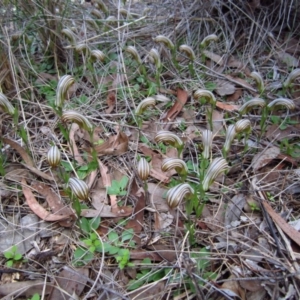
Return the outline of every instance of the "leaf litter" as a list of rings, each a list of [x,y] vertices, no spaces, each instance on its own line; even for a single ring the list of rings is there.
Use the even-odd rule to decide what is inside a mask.
[[[212,152],[214,156],[220,154],[225,138],[225,130],[238,115],[238,111],[245,100],[258,95],[257,86],[249,77],[253,62],[247,64],[245,59],[236,55],[224,55],[218,47],[211,46],[203,52],[206,60],[203,66],[195,61],[198,80],[190,80],[192,65],[180,75],[174,73],[175,60],[167,71],[155,78],[157,70],[143,62],[149,69],[150,84],[142,75],[136,78],[132,75],[143,72],[132,62],[109,49],[110,63],[94,76],[86,68],[80,84],[73,89],[66,105],[73,105],[73,100],[86,93],[90,107],[81,103],[79,109],[98,124],[91,135],[74,123],[69,128],[69,140],[65,143],[55,127],[53,113],[49,107],[32,104],[32,120],[48,119],[41,128],[51,128],[44,143],[33,134],[35,124],[28,119],[27,128],[31,135],[30,142],[16,142],[16,132],[1,120],[1,128],[5,135],[1,140],[2,151],[14,165],[6,166],[0,194],[5,217],[13,226],[9,227],[7,222],[0,222],[6,231],[16,230],[21,215],[34,216],[23,224],[39,222],[55,226],[52,235],[38,236],[32,231],[32,238],[17,234],[22,240],[10,240],[7,248],[24,240],[32,241],[42,254],[53,249],[54,257],[45,259],[47,267],[54,271],[46,281],[35,281],[44,272],[35,261],[23,262],[11,271],[21,282],[12,282],[14,277],[2,277],[6,282],[0,286],[0,294],[7,297],[24,295],[30,298],[34,292],[47,295],[47,299],[57,299],[66,295],[74,297],[92,297],[106,300],[113,296],[126,299],[162,299],[167,293],[170,297],[202,299],[196,292],[205,292],[205,298],[220,299],[221,295],[227,299],[299,299],[298,275],[299,247],[299,234],[297,225],[291,225],[290,221],[299,219],[299,192],[297,188],[297,170],[299,162],[297,155],[297,127],[273,124],[269,117],[266,134],[258,139],[259,117],[260,110],[255,110],[245,116],[256,125],[245,143],[238,136],[234,141],[228,158],[234,169],[210,188],[201,217],[194,219],[194,245],[186,229],[188,216],[183,203],[174,211],[166,204],[166,191],[180,179],[176,171],[162,172],[161,167],[163,159],[178,156],[178,149],[155,144],[154,138],[159,129],[168,129],[182,138],[184,145],[183,157],[193,174],[188,180],[197,186],[201,148],[201,134],[207,126],[206,110],[199,104],[192,103],[190,97],[194,88],[204,88],[204,81],[208,81],[217,100],[212,116],[214,138]],[[130,248],[130,259],[137,265],[119,270],[115,258],[103,251],[95,254],[93,261],[80,268],[68,267],[72,262],[72,253],[83,244],[77,220],[83,217],[101,219],[96,231],[104,241],[113,230],[117,235],[126,230],[134,230],[135,248]],[[83,178],[90,190],[90,200],[81,204],[81,214],[77,216],[65,192],[65,187],[55,170],[50,170],[45,162],[46,148],[57,141],[74,168],[68,175],[76,176],[79,166],[86,166],[96,158],[97,164]],[[285,41],[287,47],[256,58],[265,67],[261,69],[266,84],[272,83],[271,74],[274,66],[297,66],[296,53],[299,49],[297,39],[291,38]],[[136,127],[134,109],[140,100],[157,92],[175,96],[177,101],[152,108],[148,115],[141,117],[141,125]],[[146,157],[151,167],[147,187],[136,174],[136,163],[140,156]],[[136,291],[126,290],[129,279],[135,280],[140,271],[148,267],[155,280],[148,276]],[[109,193],[122,178],[117,173],[127,177],[128,183],[116,193]],[[163,65],[172,53],[164,46],[156,46],[162,53]],[[56,76],[39,71],[41,81],[56,80]],[[84,40],[86,26],[82,25],[78,39]],[[26,255],[33,246],[28,243],[21,253]],[[94,79],[104,86],[93,91]],[[108,31],[103,38],[123,28]],[[297,115],[290,115],[294,123],[299,121]],[[199,259],[204,247],[209,253]],[[271,113],[279,119],[283,111]],[[279,95],[264,94],[268,100]],[[201,68],[206,66],[212,69],[204,73]],[[251,3],[251,7],[259,10],[261,6]],[[135,30],[134,22],[125,24]],[[107,68],[115,68],[120,73],[108,74],[114,71]],[[144,264],[144,259],[150,259],[150,266]],[[108,135],[106,127],[111,124],[111,131]],[[28,265],[34,274],[26,273]],[[16,213],[16,220],[8,218]],[[291,90],[291,95],[295,98],[296,92]],[[184,61],[179,61],[183,70]],[[216,277],[208,277],[210,272]],[[7,237],[1,236],[1,242]],[[161,271],[165,272],[155,277]]]

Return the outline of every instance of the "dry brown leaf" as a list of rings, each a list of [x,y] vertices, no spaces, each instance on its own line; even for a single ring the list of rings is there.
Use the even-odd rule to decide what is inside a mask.
[[[203,53],[206,57],[210,59],[216,63],[221,66],[224,66],[225,64],[223,58],[221,56],[210,51],[204,50]]]
[[[126,217],[131,215],[133,211],[133,209],[134,208],[125,206],[122,207],[118,207],[118,211],[113,212],[111,211],[111,207],[107,205],[103,205],[103,210],[86,209],[82,209],[81,214],[81,216],[91,218],[98,217],[111,218],[122,217]]]
[[[284,220],[280,215],[276,213],[267,201],[262,201],[262,204],[275,223],[282,229],[282,231],[288,235],[290,239],[291,239],[300,246],[300,233]]]
[[[48,295],[52,287],[46,284],[46,287],[45,285],[45,281],[43,280],[30,280],[28,281],[24,281],[16,282],[1,284],[0,287],[0,296],[9,296],[9,298],[0,298],[3,299],[19,299],[19,297],[23,295],[27,298],[33,296],[33,294],[37,293],[41,295],[45,288],[45,294]],[[17,298],[12,297],[17,294]]]
[[[128,138],[126,134],[122,132],[120,132],[116,135],[112,136],[109,137],[107,141],[100,145],[94,146],[94,150],[96,151],[99,156],[104,155],[121,155],[127,152],[128,148]]]
[[[110,91],[107,96],[106,102],[108,106],[108,108],[106,110],[106,114],[110,114],[113,110],[116,104],[116,95],[114,91]]]
[[[42,207],[37,201],[32,193],[30,188],[28,188],[27,183],[25,179],[22,179],[21,184],[22,182],[22,188],[24,196],[25,196],[26,202],[32,211],[43,220],[48,221],[58,221],[67,220],[71,218],[72,220],[72,216],[68,215],[61,215],[57,214],[57,215],[51,213]]]
[[[24,164],[21,164],[25,167],[30,170],[30,171],[43,178],[50,181],[55,181],[55,178],[46,174],[43,172],[37,169],[36,168],[31,158],[25,150],[24,148],[14,141],[7,138],[4,138],[2,139],[4,143],[9,145],[19,153],[22,158],[25,162]]]
[[[6,138],[2,138],[2,141],[6,144],[10,145],[11,147],[17,151],[24,161],[27,166],[33,167],[35,168],[32,158],[30,157],[26,151],[21,145],[14,141],[10,139]]]
[[[133,199],[136,200],[133,214],[133,218],[129,220],[125,227],[125,228],[129,229],[132,228],[136,234],[134,238],[138,246],[141,244],[141,240],[139,236],[140,233],[143,227],[144,219],[144,211],[146,203],[145,191],[141,192],[139,188],[136,180],[133,180],[131,187],[131,189],[130,194],[133,195]]]
[[[273,159],[277,158],[280,153],[280,149],[277,147],[272,147],[268,148],[262,152],[255,155],[252,161],[253,161],[252,166],[253,170],[256,171],[260,169],[270,163]]]
[[[242,69],[244,73],[248,76],[250,76],[251,72],[249,68],[247,67],[240,61],[234,57],[232,56],[231,55],[228,61],[227,60],[227,65],[232,68]]]
[[[229,102],[235,102],[239,100],[242,96],[243,94],[243,90],[240,88],[236,88],[235,92],[231,95],[227,96],[226,100]]]
[[[235,91],[236,90],[234,85],[224,80],[218,80],[217,82],[216,93],[221,96],[232,95]]]
[[[221,289],[224,292],[229,296],[232,297],[236,297],[236,296],[243,300],[246,300],[245,296],[245,292],[241,287],[238,282],[239,281],[234,280],[232,281],[227,281],[222,284]],[[237,278],[233,275],[231,275],[229,279],[231,278],[235,279]]]
[[[165,195],[167,191],[167,189],[158,185],[159,184],[152,183],[148,183],[149,199],[148,198],[149,202],[147,205],[156,206],[154,207],[157,211],[162,212],[167,212],[169,211],[169,207],[165,199],[163,199],[163,195]]]
[[[166,122],[166,123],[174,120],[176,116],[177,116],[184,106],[188,98],[188,92],[179,88],[177,90],[177,100],[175,103],[167,113],[162,119],[162,121]]]
[[[221,112],[218,110],[213,110],[212,116],[213,128],[213,134],[217,133],[218,132],[223,128],[224,118],[224,113],[222,110]]]
[[[240,107],[240,105],[234,105],[221,102],[217,101],[216,104],[217,107],[226,111],[238,111]]]
[[[73,225],[74,221],[76,218],[72,209],[62,203],[60,197],[56,194],[52,188],[41,182],[37,183],[37,182],[31,185],[33,189],[34,189],[40,194],[45,197],[48,204],[51,209],[52,212],[57,215],[67,215],[71,216],[69,220],[64,220],[59,222],[60,225],[64,227],[70,227]]]
[[[248,82],[241,78],[230,75],[225,75],[226,78],[237,85],[245,88],[252,92],[257,93],[257,90],[251,86]],[[250,75],[251,74],[247,75],[250,76]]]
[[[81,156],[81,155],[78,150],[75,139],[75,135],[80,129],[79,125],[75,123],[72,123],[69,134],[69,138],[70,142],[68,144],[70,152],[73,153],[75,159],[78,163],[80,165],[84,165],[85,163]]]
[[[110,187],[111,185],[111,179],[108,168],[102,163],[100,159],[98,159],[98,163],[99,167],[102,180],[104,187]]]
[[[242,213],[242,211],[246,203],[246,198],[244,194],[238,194],[234,196],[229,203],[226,209],[224,223],[225,221],[225,226],[228,226],[233,225],[233,222],[241,220],[240,219],[240,217]]]
[[[69,267],[65,266],[61,272],[54,278],[55,286],[52,287],[52,291],[47,299],[51,300],[55,300],[64,299],[67,295],[75,295],[78,297],[81,295],[86,285],[89,274],[89,268],[71,269]]]

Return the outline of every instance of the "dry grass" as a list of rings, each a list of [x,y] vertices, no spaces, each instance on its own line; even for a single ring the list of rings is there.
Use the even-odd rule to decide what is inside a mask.
[[[239,299],[299,299],[299,246],[296,233],[287,222],[299,220],[299,122],[297,78],[292,89],[275,89],[299,63],[299,3],[295,1],[198,1],[128,1],[123,8],[121,1],[106,1],[108,11],[95,10],[98,2],[80,4],[69,1],[23,1],[16,10],[13,2],[0,0],[2,23],[0,29],[0,85],[2,92],[19,111],[14,117],[0,111],[2,173],[0,179],[1,210],[0,217],[0,238],[3,254],[14,244],[28,260],[1,269],[0,296],[26,300],[35,293],[46,299],[61,299],[79,296],[83,299]],[[120,180],[124,175],[128,177],[127,196],[117,197],[118,205],[125,209],[133,208],[129,216],[123,217],[102,217],[100,225],[94,232],[101,243],[106,242],[112,230],[120,235],[127,229],[133,229],[136,246],[132,247],[125,243],[122,247],[130,250],[130,257],[135,266],[120,269],[114,255],[96,252],[84,266],[74,267],[74,254],[77,248],[84,246],[83,238],[87,238],[77,221],[72,227],[62,226],[60,222],[45,222],[33,212],[24,196],[24,179],[41,205],[49,211],[44,195],[33,186],[37,183],[52,188],[68,209],[73,205],[58,171],[50,168],[46,159],[48,148],[55,143],[62,153],[63,173],[73,176],[80,176],[80,160],[73,153],[75,145],[85,166],[92,161],[88,148],[97,149],[102,166],[84,178],[91,188],[89,208],[93,208],[105,189],[105,178]],[[213,116],[214,126],[221,126],[214,134],[211,157],[221,157],[227,127],[240,118],[238,112],[228,109],[259,96],[269,103],[278,96],[293,99],[297,109],[293,113],[280,110],[267,120],[266,132],[261,133],[261,109],[247,114],[252,126],[246,151],[242,141],[234,140],[227,158],[231,170],[217,179],[206,195],[206,202],[201,217],[186,214],[184,204],[173,210],[168,208],[162,195],[180,180],[175,173],[168,173],[169,183],[162,182],[160,167],[163,157],[175,157],[178,153],[172,148],[165,148],[155,142],[154,137],[159,130],[167,128],[181,137],[185,144],[182,158],[190,166],[189,183],[199,185],[199,167],[201,162],[202,142],[199,133],[208,126],[206,105],[200,105],[191,95],[198,88],[212,88],[219,104]],[[73,149],[61,128],[71,135],[69,125],[61,124],[59,115],[51,107],[56,96],[57,81],[65,74],[71,74],[76,81],[69,91],[63,110],[75,110],[85,116],[96,128],[94,140],[107,140],[122,132],[129,138],[125,153],[118,147],[118,138],[104,152],[100,145],[95,146],[84,130],[73,129],[75,143]],[[178,47],[185,43],[195,51],[194,76],[189,67],[189,58],[177,49],[178,69],[168,48],[152,40],[159,34],[165,35]],[[157,175],[148,178],[148,193],[138,194],[144,183],[137,176],[136,167],[139,156],[150,157]],[[140,121],[134,111],[143,98],[163,94],[171,99],[147,110]],[[177,117],[166,123],[166,116],[177,99],[178,90],[187,92],[188,98]],[[74,49],[80,44],[103,51],[106,60],[91,64],[86,53]],[[155,68],[148,54],[152,47],[158,49],[163,66],[158,87]],[[127,46],[135,46],[147,71],[146,79],[135,60],[125,50]],[[267,89],[260,95],[256,84],[250,76],[250,71],[259,71]],[[209,34],[216,34],[220,41],[209,44],[204,57],[200,42]],[[149,274],[153,280],[145,279],[136,290],[130,291],[130,281]],[[233,90],[232,95],[219,96],[220,81]],[[60,31],[68,27],[75,37],[75,46]],[[7,139],[14,140],[23,147],[23,151],[8,143]],[[106,205],[112,205],[113,197],[108,198],[105,191]],[[76,170],[67,169],[66,162],[72,162]],[[0,264],[4,266],[7,261],[2,254]],[[189,231],[185,228],[187,223],[193,224]],[[262,203],[270,203],[273,210]],[[143,262],[145,256],[152,261]]]

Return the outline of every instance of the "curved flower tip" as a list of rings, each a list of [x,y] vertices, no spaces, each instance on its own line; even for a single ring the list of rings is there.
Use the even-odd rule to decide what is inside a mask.
[[[149,51],[149,54],[150,62],[155,64],[156,68],[160,68],[161,66],[161,62],[159,53],[157,49],[153,48]]]
[[[231,124],[232,125],[229,125],[226,132],[226,136],[225,141],[223,146],[223,150],[225,151],[226,154],[228,152],[233,141],[236,135],[237,134],[235,125]]]
[[[194,52],[192,48],[190,46],[183,44],[185,45],[181,45],[179,48],[180,53],[181,52],[184,52],[188,57],[191,61],[194,61],[196,57]]]
[[[218,36],[214,34],[213,34],[206,36],[202,41],[200,45],[201,47],[202,48],[206,48],[212,41],[217,42],[218,40]]]
[[[104,2],[100,0],[94,0],[94,3],[95,7],[101,10],[105,13],[108,13],[108,9]]]
[[[187,195],[192,194],[194,193],[194,189],[188,184],[186,183],[182,183],[170,189],[167,193],[166,199],[169,206],[171,209],[178,207],[178,206]]]
[[[71,29],[67,28],[65,28],[60,32],[63,34],[64,34],[73,46],[76,44],[76,37],[74,33]]]
[[[148,97],[146,98],[140,102],[135,111],[135,114],[138,115],[142,115],[144,111],[145,111],[147,107],[151,106],[155,106],[156,102],[155,98],[151,97]]]
[[[68,90],[72,84],[74,84],[75,81],[73,77],[69,75],[65,75],[60,78],[60,79],[57,86],[56,94],[55,107],[60,108],[62,107],[65,100],[66,95]]]
[[[193,94],[194,99],[199,100],[201,98],[205,98],[210,104],[215,105],[216,101],[216,99],[213,93],[207,90],[201,89],[197,89],[199,90],[196,90]]]
[[[47,158],[48,164],[52,167],[56,167],[60,164],[61,158],[61,154],[57,146],[51,146],[47,154]]]
[[[155,100],[161,102],[168,102],[171,100],[169,98],[163,95],[159,94],[155,96],[154,95]]]
[[[290,100],[291,99],[282,98],[278,98],[272,101],[268,104],[268,108],[274,109],[276,108],[285,107],[287,109],[291,110],[295,109],[295,105],[294,101]]]
[[[106,23],[112,26],[117,24],[118,21],[117,20],[115,16],[111,16],[107,17],[105,21],[106,21]]]
[[[103,62],[105,59],[105,54],[100,50],[92,50],[91,53],[91,57],[92,61],[99,61]]]
[[[283,82],[283,87],[287,88],[290,87],[293,82],[296,78],[300,76],[300,69],[298,68],[299,69],[294,69],[288,76],[284,83]]]
[[[202,154],[203,158],[208,159],[210,156],[212,145],[213,135],[212,131],[208,130],[204,130],[202,133],[202,141],[204,149],[203,150]]]
[[[253,72],[249,75],[256,81],[258,88],[259,92],[261,93],[263,92],[265,88],[264,87],[264,82],[262,76],[261,77],[260,73],[253,71],[255,72]]]
[[[84,181],[77,178],[70,178],[68,182],[68,186],[69,186],[72,192],[78,199],[83,200],[88,200],[89,193],[89,189],[87,184]]]
[[[251,130],[251,124],[250,120],[246,119],[242,119],[242,120],[237,121],[235,125],[236,134],[237,133],[246,132],[250,132]]]
[[[81,53],[85,55],[90,55],[91,53],[91,51],[87,44],[83,43],[79,44],[78,43],[75,47],[76,52]]]
[[[137,50],[134,46],[129,46],[124,50],[129,53],[130,53],[135,60],[140,64],[142,64],[142,61],[139,54]]]
[[[121,8],[119,11],[122,16],[126,18],[131,18],[131,14],[126,10],[127,9]]]
[[[12,116],[14,115],[15,111],[15,109],[11,104],[7,98],[3,93],[0,93],[0,107],[6,112]]]
[[[227,161],[223,158],[215,158],[211,163],[208,168],[206,174],[202,183],[203,190],[206,191],[207,191],[213,182],[214,182],[218,175],[219,175],[227,169],[228,167]]]
[[[163,143],[167,143],[177,148],[178,147],[182,147],[184,144],[182,140],[175,134],[169,131],[159,131],[155,137],[155,141],[158,143],[163,142]]]
[[[260,107],[264,107],[266,104],[266,103],[263,99],[259,98],[253,98],[242,105],[239,109],[239,113],[242,114],[248,113],[250,110],[258,106]]]
[[[82,128],[90,132],[92,131],[93,127],[91,123],[90,123],[88,119],[79,113],[75,111],[66,111],[65,113],[64,111],[61,117],[62,122],[71,122],[76,123]]]
[[[100,19],[104,19],[104,17],[101,11],[97,9],[92,9],[91,12],[91,14],[95,16],[96,18]]]
[[[188,171],[187,165],[186,164],[183,160],[176,158],[166,158],[168,159],[164,159],[161,167],[162,171],[166,172],[170,170],[175,169],[178,174],[183,175],[187,175]]]
[[[150,174],[150,166],[146,159],[145,158],[141,158],[139,162],[138,161],[137,172],[139,176],[143,181],[147,180]]]
[[[163,35],[159,35],[155,37],[154,40],[154,41],[158,43],[162,43],[170,49],[174,49],[175,47],[172,41],[167,37]]]

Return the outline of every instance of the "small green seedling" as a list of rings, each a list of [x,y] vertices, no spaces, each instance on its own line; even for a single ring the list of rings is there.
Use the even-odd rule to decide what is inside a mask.
[[[107,191],[109,195],[125,196],[127,193],[126,188],[129,180],[127,176],[123,176],[121,180],[120,181],[112,180],[112,185],[109,187],[108,187]]]
[[[281,130],[285,130],[290,125],[294,125],[299,124],[299,121],[297,120],[293,120],[289,117],[286,117],[283,121],[282,118],[280,116],[272,115],[270,118],[271,122],[276,125],[279,125],[279,129]]]
[[[252,212],[260,211],[260,209],[259,205],[255,202],[250,201],[249,203],[248,201],[248,205],[249,205]]]
[[[40,300],[40,295],[36,293],[29,299],[27,300]]]
[[[21,253],[19,253],[16,245],[15,245],[11,247],[11,249],[5,252],[4,251],[4,255],[7,260],[6,264],[8,267],[12,267],[16,262],[18,262],[22,261],[23,257]]]
[[[157,281],[163,278],[170,270],[171,269],[166,268],[160,269],[156,271],[152,271],[151,268],[142,268],[137,274],[135,279],[131,280],[130,281],[128,287],[128,291],[134,290],[142,286],[146,283],[149,283]],[[150,258],[146,258],[142,261],[142,265],[144,265],[151,266],[151,262]]]
[[[120,269],[124,269],[125,265],[130,267],[135,265],[134,264],[129,262],[130,258],[130,252],[128,248],[127,247],[133,248],[135,246],[135,242],[132,239],[134,235],[133,229],[129,229],[122,232],[121,237],[114,231],[111,231],[108,235],[108,242],[104,242],[103,245],[103,250],[109,254],[114,256],[117,262]]]

